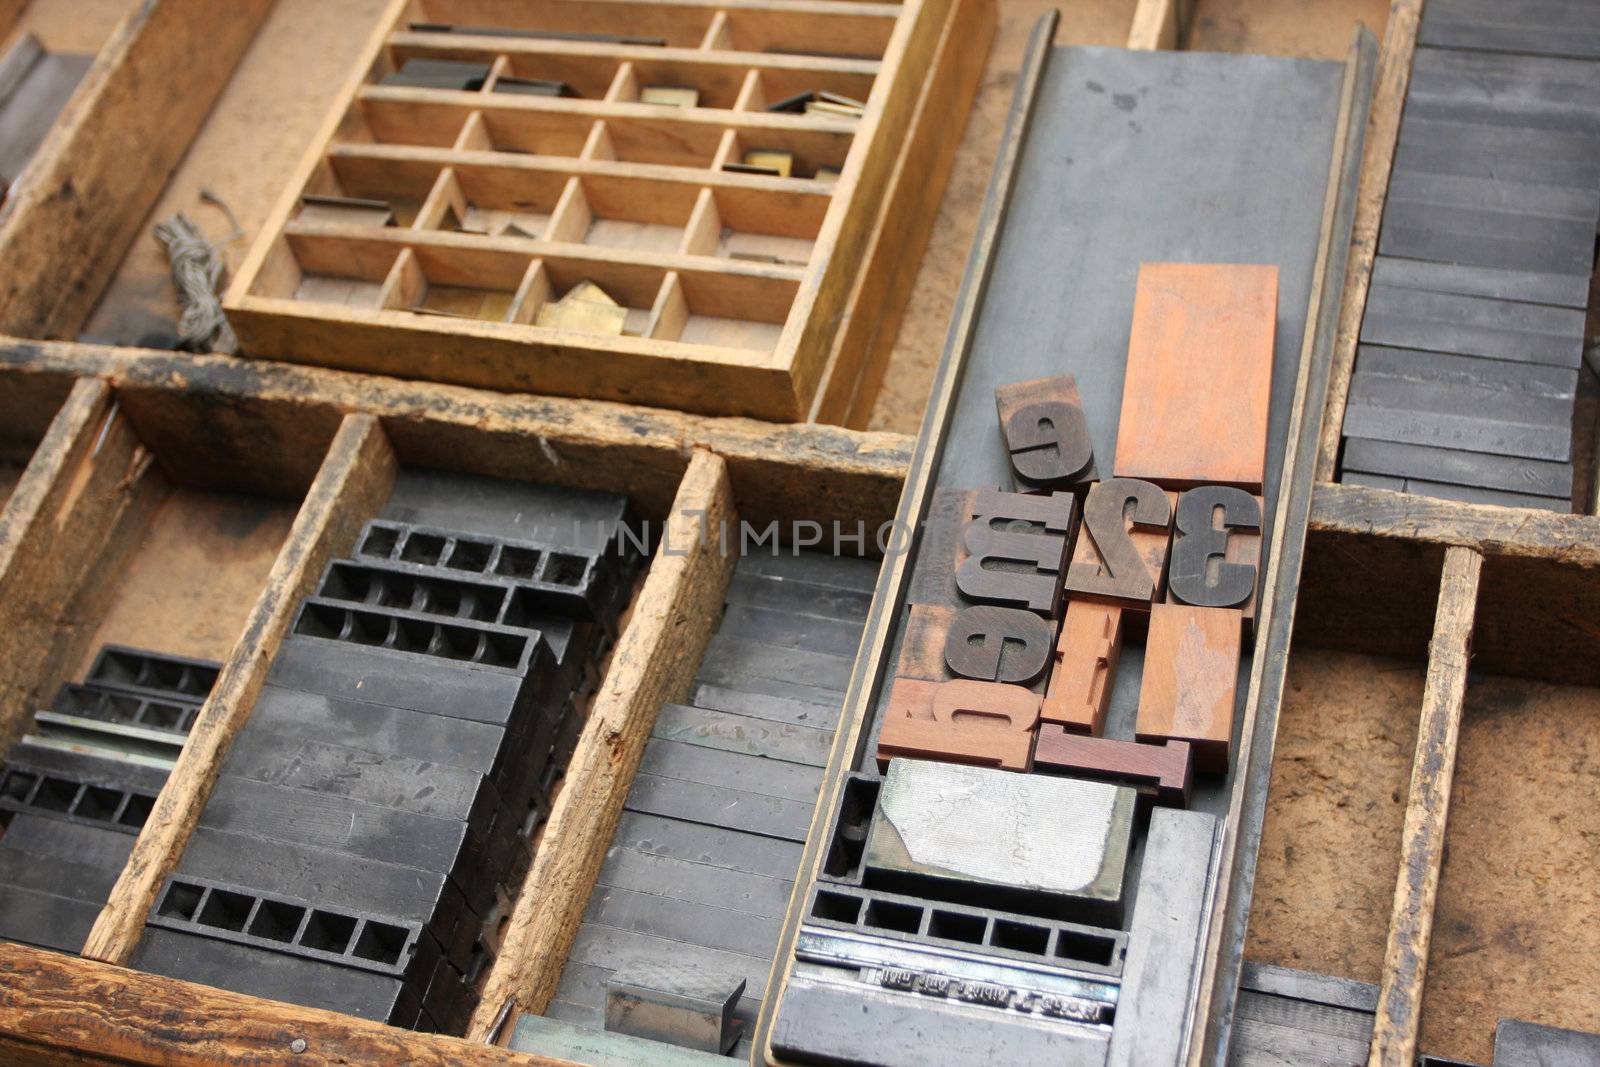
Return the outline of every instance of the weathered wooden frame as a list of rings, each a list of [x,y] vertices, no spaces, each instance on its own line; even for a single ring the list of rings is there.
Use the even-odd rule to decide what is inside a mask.
[[[395,0],[230,288],[225,306],[245,352],[253,355],[474,386],[637,402],[708,413],[861,422],[881,377],[887,344],[910,289],[892,267],[919,252],[956,148],[939,117],[966,111],[995,22],[991,0],[907,0],[900,4],[798,0],[674,0],[650,8],[651,26],[693,28],[700,47],[656,48],[418,33],[401,27],[422,10],[417,0]],[[588,60],[617,67],[604,99],[544,99],[373,85],[369,77],[414,52],[481,59]],[[433,228],[431,210],[460,173],[503,173],[566,183],[540,238],[449,233]],[[358,172],[394,175],[402,166],[431,176],[432,192],[412,227],[318,226],[294,220],[301,195]],[[631,192],[606,194],[636,203],[693,204],[675,255],[584,244],[590,201],[606,183]],[[650,312],[640,336],[612,337],[533,325],[536,308],[568,285],[551,279],[591,274],[606,284],[636,291],[631,303]],[[810,218],[811,253],[804,266],[743,262],[711,254],[700,231],[717,222],[715,199],[738,200],[746,214],[766,216],[778,234]],[[657,61],[661,52],[675,62],[749,74],[733,108],[662,108],[627,101],[638,85],[633,66]],[[754,105],[762,69],[791,77],[806,74],[875,78],[861,119],[770,113]],[[802,145],[847,144],[837,182],[728,173],[719,168],[737,145],[764,137]],[[515,302],[502,322],[416,314],[409,304],[428,272],[479,277],[500,273]],[[886,31],[880,60],[841,60],[734,50],[741,19],[770,36],[786,25],[820,39]],[[627,161],[611,149],[613,127],[720,143],[706,167]],[[566,123],[588,138],[573,156],[494,153],[488,129],[496,122]],[[374,307],[350,307],[292,299],[302,270],[360,269],[382,285]],[[782,325],[771,351],[677,339],[696,304],[706,314]],[[463,127],[452,148],[378,143],[343,136],[359,115],[381,114],[389,130],[414,128],[416,145],[435,144],[429,123],[448,120]],[[593,29],[639,31],[621,0],[566,0],[551,7],[563,21],[590,19]],[[444,0],[425,9],[449,14]]]
[[[199,0],[139,0],[115,29],[0,211],[0,334],[67,339],[77,334],[138,230],[271,7],[272,0],[242,0],[222,6]],[[20,4],[0,15],[0,37],[20,12]]]

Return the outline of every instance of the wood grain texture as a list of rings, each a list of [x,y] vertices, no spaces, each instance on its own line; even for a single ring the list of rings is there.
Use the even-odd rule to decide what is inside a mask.
[[[1057,725],[1045,723],[1040,726],[1034,753],[1035,773],[1056,773],[1070,776],[1112,781],[1136,787],[1163,805],[1184,807],[1188,805],[1191,785],[1192,747],[1187,741],[1175,740],[1154,744],[1082,736]]]
[[[1157,604],[1152,607],[1136,724],[1136,736],[1139,741],[1183,740],[1192,743],[1197,771],[1216,773],[1228,771],[1231,752],[1242,634],[1242,614],[1236,609],[1193,608],[1185,605]]]
[[[1063,726],[1069,730],[1099,736],[1102,732],[1121,651],[1123,607],[1084,600],[1071,600],[1067,604],[1055,652],[1056,662],[1051,672],[1041,715],[1043,721]]]
[[[661,705],[682,701],[716,625],[735,558],[720,549],[715,531],[724,523],[737,527],[738,519],[725,462],[714,454],[697,450],[685,474],[657,552],[596,697],[506,929],[500,951],[482,985],[481,999],[468,1031],[469,1040],[491,1040],[503,1006],[511,1000],[518,1009],[542,1014],[559,980]]]
[[[917,273],[905,265],[920,262],[931,237],[961,139],[941,117],[967,113],[977,92],[997,23],[997,0],[957,0],[952,5],[909,127],[912,132],[902,145],[871,235],[862,251],[862,263],[830,349],[820,385],[809,412],[809,421],[840,424],[860,429],[867,426],[899,337],[899,326],[911,299]]]
[[[1135,50],[1171,50],[1180,48],[1187,35],[1191,4],[1188,0],[1137,0],[1125,47]]]
[[[1420,497],[1385,489],[1322,483],[1316,486],[1310,522],[1313,531],[1435,544],[1471,547],[1488,557],[1545,558],[1584,571],[1600,568],[1600,518]]]
[[[877,760],[881,771],[892,758],[915,758],[1028,771],[1040,712],[1040,697],[1022,686],[966,679],[938,682],[898,677],[893,681],[877,747]]]
[[[1317,482],[1330,482],[1335,476],[1344,415],[1367,296],[1410,73],[1423,0],[1392,0],[1380,49],[1372,100],[1365,133],[1355,213],[1314,475]]]
[[[1139,269],[1114,466],[1115,476],[1141,478],[1176,490],[1210,482],[1228,484],[1259,494],[1265,474],[1267,433],[1277,309],[1277,270],[1274,265],[1145,263]]]
[[[72,336],[81,328],[148,210],[202,122],[271,5],[271,0],[247,0],[221,7],[202,0],[140,0],[114,32],[0,211],[0,260],[8,264],[0,285],[0,332],[20,336],[51,337]]]
[[[81,382],[35,452],[35,457],[0,519],[0,630],[7,637],[0,645],[0,743],[8,747],[31,720],[33,712],[64,677],[109,597],[113,583],[95,578],[110,573],[136,540],[136,532],[160,498],[164,483],[152,470],[152,456],[117,408],[112,391],[101,382]]]
[[[559,1067],[561,1061],[466,1042],[455,1038],[407,1031],[329,1011],[261,999],[9,943],[0,943],[0,1059],[15,1067],[40,1067],[160,1064],[169,1067],[258,1067],[267,1063],[298,1067],[349,1067],[356,1064],[405,1064],[409,1067]]]
[[[139,835],[132,854],[86,942],[82,955],[109,963],[125,963],[138,943],[148,911],[163,880],[176,864],[207,802],[231,740],[245,721],[301,598],[310,593],[327,560],[350,548],[362,524],[376,512],[390,492],[399,465],[378,421],[369,415],[352,415],[342,424],[232,653],[228,658],[149,817]]]
[[[1446,553],[1432,640],[1402,841],[1402,851],[1373,1035],[1368,1058],[1369,1067],[1410,1067],[1416,1055],[1422,1002],[1456,758],[1483,556],[1470,548],[1451,547]]]
[[[344,414],[361,411],[379,417],[403,463],[461,469],[564,486],[628,492],[643,514],[658,518],[668,513],[678,481],[697,446],[722,455],[743,517],[758,524],[804,517],[853,535],[861,524],[869,554],[879,525],[894,518],[913,443],[905,435],[810,425],[775,425],[750,419],[702,416],[619,404],[514,394],[493,394],[452,387],[218,356],[201,356],[64,342],[0,341],[0,378],[81,374],[111,380],[138,427],[164,459],[201,452],[210,464],[271,475],[279,493],[303,492]],[[183,471],[199,479],[203,468]]]

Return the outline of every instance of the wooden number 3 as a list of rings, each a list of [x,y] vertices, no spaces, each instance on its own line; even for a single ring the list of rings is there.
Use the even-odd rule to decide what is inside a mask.
[[[1224,608],[1241,606],[1249,600],[1256,586],[1257,568],[1254,564],[1229,562],[1226,558],[1231,531],[1260,530],[1263,516],[1257,499],[1243,490],[1229,486],[1209,485],[1186,491],[1180,495],[1176,516],[1177,534],[1170,557],[1169,588],[1175,599],[1193,606]],[[1215,520],[1219,510],[1221,514],[1220,525]]]

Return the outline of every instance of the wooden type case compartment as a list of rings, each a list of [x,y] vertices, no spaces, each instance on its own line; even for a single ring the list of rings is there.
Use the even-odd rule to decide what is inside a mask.
[[[75,389],[23,477],[46,491],[17,493],[0,526],[17,532],[0,555],[0,586],[46,606],[61,603],[87,580],[47,549],[100,535],[106,502],[138,497],[141,484],[200,499],[191,524],[204,540],[238,535],[247,525],[220,511],[219,488],[277,495],[268,506],[287,536],[247,560],[221,557],[209,582],[238,584],[244,621],[218,683],[80,960],[0,943],[0,966],[23,1002],[37,1005],[51,986],[89,990],[107,981],[128,989],[130,996],[84,1000],[81,1012],[96,1014],[113,1002],[122,1005],[88,1026],[82,1056],[108,1056],[121,1026],[147,1034],[171,1004],[195,1018],[225,1016],[236,1021],[233,1040],[284,1049],[303,1032],[309,1050],[358,1062],[538,1063],[543,1060],[441,1036],[407,1032],[324,1011],[277,1003],[121,969],[141,935],[149,905],[196,823],[235,731],[243,724],[299,603],[330,560],[349,553],[363,522],[379,508],[400,464],[626,493],[638,514],[657,527],[670,517],[669,553],[658,550],[629,610],[530,871],[482,988],[487,997],[471,1031],[482,1038],[530,1002],[530,985],[567,915],[580,915],[657,708],[682,699],[716,623],[732,563],[713,538],[697,538],[701,513],[709,524],[804,519],[872,531],[891,517],[907,458],[905,437],[812,426],[786,428],[583,401],[473,393],[323,370],[85,345],[13,343],[0,349],[0,386],[15,395],[54,396]],[[48,609],[5,658],[6,727],[13,737],[26,723],[27,691],[48,685],[30,652],[71,632],[71,621]],[[153,456],[144,479],[124,484],[130,450]],[[177,610],[185,600],[175,585],[163,598],[145,585],[146,603]],[[36,1055],[8,1037],[0,1040],[23,1063]],[[151,527],[141,511],[120,524],[136,531]],[[266,571],[265,584],[244,582],[246,565]],[[137,551],[160,559],[164,550],[153,540]],[[45,1044],[62,1046],[62,1034],[53,1029]]]
[[[770,419],[843,418],[878,375],[845,311],[860,300],[872,322],[885,312],[852,290],[879,279],[863,265],[892,258],[902,223],[886,214],[902,183],[942,182],[940,115],[963,109],[977,69],[990,24],[983,0],[908,0],[901,4],[806,0],[672,0],[530,0],[507,6],[464,0],[395,0],[369,45],[360,68],[239,271],[227,298],[228,315],[246,354],[469,385],[621,400]],[[482,76],[449,88],[393,83],[409,63],[461,63]],[[585,281],[624,310],[572,317],[554,305]],[[340,214],[309,208],[304,196],[375,200],[391,209]],[[771,110],[805,92],[863,104],[831,111]],[[641,95],[658,88],[694,90],[693,107],[646,102]],[[509,91],[536,81],[562,84],[561,96]],[[766,153],[780,154],[782,174],[753,167]]]

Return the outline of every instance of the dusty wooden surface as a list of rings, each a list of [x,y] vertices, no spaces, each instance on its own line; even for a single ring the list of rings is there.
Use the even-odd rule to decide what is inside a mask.
[[[236,642],[294,520],[298,504],[279,499],[172,488],[158,506],[119,581],[117,591],[78,668],[85,673],[101,645],[111,643],[159,649],[174,654],[224,661]]]
[[[1299,649],[1291,656],[1288,683],[1278,729],[1268,811],[1262,838],[1246,955],[1255,960],[1375,983],[1380,976],[1424,676],[1420,663],[1343,652]]]
[[[1565,1027],[1600,1031],[1600,937],[1594,873],[1600,866],[1600,810],[1592,799],[1600,789],[1600,688],[1550,685],[1474,674],[1468,688],[1423,1011],[1422,1048],[1486,1064],[1492,1055],[1493,1020],[1501,1015]]]
[[[329,86],[339,86],[387,4],[387,0],[278,0],[161,196],[145,220],[85,327],[85,335],[112,338],[129,344],[170,334],[177,310],[167,257],[151,232],[155,224],[182,210],[215,242],[228,237],[233,227],[219,207],[202,201],[200,191],[207,188],[231,208],[243,234],[221,247],[230,271],[237,267],[331,106]]]
[[[117,24],[132,6],[134,0],[25,0],[10,34],[33,33],[48,51],[93,54],[104,44]],[[0,35],[0,44],[8,43],[7,35]]]

